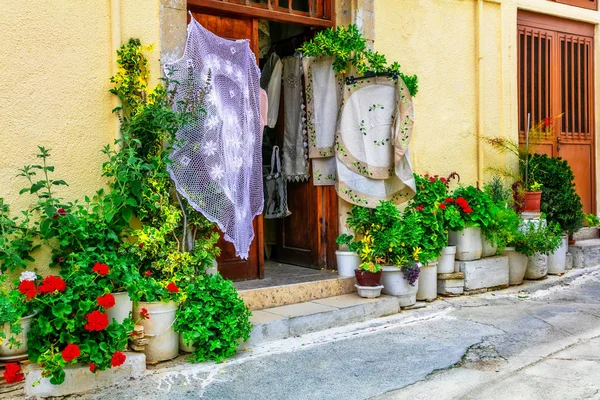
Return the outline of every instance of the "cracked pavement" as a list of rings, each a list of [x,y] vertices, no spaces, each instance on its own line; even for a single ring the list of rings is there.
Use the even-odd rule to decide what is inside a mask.
[[[180,360],[152,369],[141,379],[125,382],[120,386],[69,398],[76,399],[247,399],[276,400],[371,399],[600,399],[600,266],[586,271],[576,270],[560,278],[554,277],[522,286],[484,294],[445,299],[431,303],[427,308],[403,312],[397,315],[266,344],[243,351],[225,364],[204,363],[193,365]]]

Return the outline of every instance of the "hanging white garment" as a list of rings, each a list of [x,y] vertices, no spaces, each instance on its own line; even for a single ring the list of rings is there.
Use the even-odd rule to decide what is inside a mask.
[[[351,203],[371,208],[376,207],[381,200],[388,200],[398,204],[408,200],[413,196],[416,190],[408,149],[413,122],[412,100],[406,86],[401,78],[380,77],[357,80],[353,85],[347,85],[344,91],[344,103],[339,122],[336,143],[336,152],[338,179],[336,187],[339,196]]]
[[[302,181],[308,179],[308,172],[309,168],[308,159],[308,151],[307,132],[305,126],[306,122],[302,80],[302,65],[300,55],[296,55],[283,59],[283,66],[284,129],[283,148],[283,173],[289,181]]]
[[[274,128],[278,120],[281,95],[282,73],[283,66],[279,57],[276,53],[272,53],[269,59],[263,68],[263,71],[261,77],[261,87],[267,91],[269,110],[267,120],[267,126],[270,128]]]
[[[254,55],[247,40],[230,41],[219,37],[202,27],[192,16],[188,29],[188,35],[183,57],[175,62],[165,65],[165,70],[172,80],[180,83],[174,99],[175,107],[189,93],[196,95],[206,87],[207,78],[211,77],[207,94],[202,105],[205,112],[198,111],[194,121],[180,129],[177,134],[178,143],[171,155],[171,164],[168,169],[177,189],[195,209],[201,212],[207,219],[218,224],[226,240],[234,244],[237,256],[247,259],[250,245],[254,237],[253,218],[262,213],[264,201],[262,179],[261,129],[259,97],[260,75]]]

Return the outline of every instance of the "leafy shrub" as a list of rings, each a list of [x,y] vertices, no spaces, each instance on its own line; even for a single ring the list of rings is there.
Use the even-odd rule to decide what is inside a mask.
[[[561,236],[560,227],[555,223],[549,223],[545,225],[541,223],[537,223],[529,222],[521,228],[515,238],[514,242],[509,244],[514,245],[516,251],[531,257],[534,253],[550,254],[560,247],[562,239]]]
[[[241,340],[246,341],[249,337],[251,326],[249,319],[251,314],[247,307],[239,296],[232,282],[218,274],[214,275],[201,275],[188,283],[184,290],[186,299],[179,308],[174,326],[176,331],[182,334],[185,345],[193,345],[196,349],[190,358],[191,361],[198,362],[206,360],[220,361],[235,354],[236,350]]]
[[[489,194],[494,204],[490,211],[491,217],[490,223],[483,229],[483,233],[487,241],[496,246],[501,250],[506,247],[509,242],[513,242],[516,239],[521,221],[521,219],[512,206],[513,202],[512,191],[504,187],[500,178],[496,175],[490,183],[484,186],[485,192]]]
[[[455,190],[451,198],[446,200],[445,222],[448,229],[455,231],[462,231],[465,227],[478,226],[484,230],[491,224],[495,206],[490,195],[472,186],[462,187]]]

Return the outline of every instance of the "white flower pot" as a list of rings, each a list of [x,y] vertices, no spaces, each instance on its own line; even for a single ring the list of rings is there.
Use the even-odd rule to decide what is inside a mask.
[[[548,258],[546,254],[536,253],[532,256],[528,257],[528,261],[525,276],[526,279],[540,279],[546,276],[548,272],[547,259]]]
[[[382,274],[381,283],[384,287],[382,291],[385,294],[394,296],[399,298],[400,307],[405,307],[414,305],[416,302],[416,296],[418,289],[418,278],[413,287],[408,283],[404,277],[404,274],[401,269],[394,266],[386,266],[382,267]]]
[[[179,340],[179,334],[174,330],[173,326],[175,321],[178,304],[172,301],[167,303],[159,302],[140,302],[134,309],[135,315],[139,315],[141,309],[146,308],[150,318],[139,322],[144,328],[144,336],[150,340],[144,350],[147,362],[151,363],[175,358],[178,354]]]
[[[568,236],[566,235],[561,236],[562,241],[561,246],[553,253],[548,255],[547,266],[548,270],[548,274],[552,274],[556,275],[566,273],[566,256],[568,248]]]
[[[377,286],[361,286],[357,284],[355,284],[356,289],[357,287],[357,292],[360,297],[365,298],[375,298],[379,297],[384,286],[381,285]]]
[[[216,260],[213,260],[212,264],[213,266],[209,268],[207,268],[205,272],[206,272],[207,275],[216,275],[218,272],[218,265]]]
[[[453,231],[449,231],[449,245],[456,245],[456,259],[462,261],[470,261],[480,259],[482,254],[482,241],[481,228],[474,226],[472,227],[468,227],[459,232]]]
[[[107,310],[106,311],[108,316],[109,324],[114,318],[119,324],[123,323],[124,319],[129,318],[132,312],[133,308],[133,303],[129,296],[128,292],[117,292],[112,294],[115,299],[115,305]]]
[[[31,323],[36,314],[37,313],[24,317],[19,320],[19,324],[23,330],[18,334],[12,334],[10,328],[11,324],[7,323],[3,323],[2,329],[6,338],[0,346],[0,361],[15,361],[27,358],[28,345],[27,340],[27,335],[30,329]],[[12,349],[9,345],[9,339],[13,337],[21,344],[19,347],[13,346]]]
[[[484,235],[482,235],[482,257],[490,257],[495,255],[497,250],[497,246],[493,245],[486,239]]]
[[[360,263],[360,259],[355,252],[347,251],[342,251],[338,250],[336,253],[337,265],[338,275],[344,277],[351,277],[355,276],[354,271],[359,268]]]
[[[447,246],[443,248],[442,253],[438,259],[438,265],[437,272],[438,274],[447,273],[453,273],[454,269],[456,250],[456,246]]]
[[[517,285],[521,284],[524,278],[525,273],[527,266],[528,261],[528,257],[521,253],[516,252],[514,247],[507,247],[504,251],[504,255],[508,256],[509,264],[509,285]]]
[[[187,353],[192,353],[196,351],[196,346],[192,345],[186,345],[183,340],[183,337],[180,333],[179,335],[179,349],[184,352]]]
[[[427,265],[421,266],[419,275],[418,284],[418,288],[416,296],[416,300],[421,300],[430,301],[434,300],[437,296],[437,284],[438,262],[431,262]]]

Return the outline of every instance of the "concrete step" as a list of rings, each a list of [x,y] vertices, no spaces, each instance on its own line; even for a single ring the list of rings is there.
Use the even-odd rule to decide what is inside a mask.
[[[399,300],[392,296],[383,295],[375,299],[364,299],[355,294],[345,294],[294,304],[254,311],[251,320],[254,326],[248,344],[256,344],[269,341],[278,340],[340,326],[397,313],[400,311]]]
[[[596,239],[579,240],[573,245],[569,245],[569,251],[573,257],[573,268],[583,268],[592,267],[600,264],[600,239],[596,238]]]
[[[269,308],[295,304],[329,297],[342,295],[356,292],[355,286],[356,281],[355,277],[340,277],[336,274],[329,279],[326,279],[260,288],[253,289],[239,290],[239,294],[249,308],[254,311]]]
[[[507,256],[494,256],[472,261],[455,261],[455,268],[464,273],[464,288],[465,292],[469,292],[478,291],[490,288],[503,288],[508,287],[509,279],[509,268]]]

